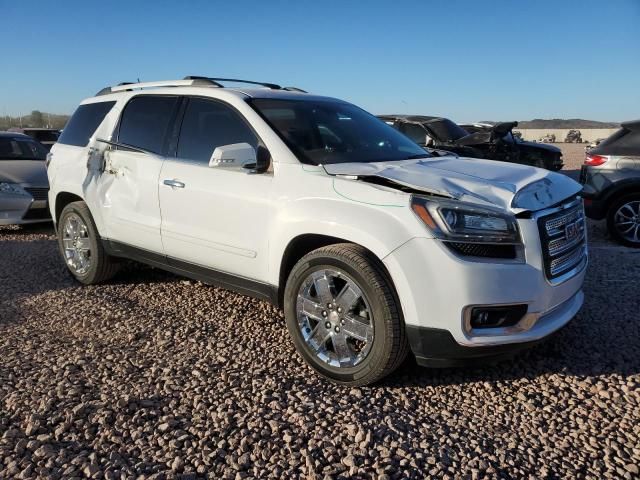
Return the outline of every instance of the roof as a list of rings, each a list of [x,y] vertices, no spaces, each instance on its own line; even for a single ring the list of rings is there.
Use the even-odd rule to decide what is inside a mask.
[[[13,127],[8,130],[10,132],[21,133],[25,131],[47,131],[60,132],[60,129],[54,128],[32,127]]]
[[[30,139],[31,137],[25,134],[19,132],[1,131],[0,132],[0,138],[26,138]]]

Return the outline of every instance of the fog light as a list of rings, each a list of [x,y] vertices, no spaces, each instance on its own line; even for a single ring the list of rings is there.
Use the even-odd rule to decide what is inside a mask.
[[[470,324],[471,328],[492,328],[513,326],[517,324],[527,312],[528,307],[525,303],[520,305],[501,306],[489,307],[476,307],[472,308],[470,318]]]

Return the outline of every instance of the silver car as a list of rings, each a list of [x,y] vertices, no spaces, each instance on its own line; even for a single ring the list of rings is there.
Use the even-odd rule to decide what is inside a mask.
[[[48,192],[49,188],[45,161],[47,152],[41,144],[24,134],[11,132],[0,132],[0,225],[24,224],[51,221],[50,213],[48,207]]]

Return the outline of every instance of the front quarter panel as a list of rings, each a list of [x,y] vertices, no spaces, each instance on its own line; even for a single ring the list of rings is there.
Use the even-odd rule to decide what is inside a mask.
[[[274,220],[272,225],[269,269],[270,283],[278,286],[281,262],[286,249],[290,242],[301,235],[316,234],[340,238],[367,248],[381,259],[411,238],[417,236],[429,237],[426,228],[419,223],[409,206],[410,195],[400,192],[360,183],[359,181],[342,179],[327,175],[321,168],[302,165],[281,165],[277,175],[278,188],[274,190],[281,193],[274,199],[275,209]],[[357,198],[351,198],[343,193],[352,190],[335,186],[342,182],[357,183],[352,187],[360,192]],[[365,202],[365,191],[370,193]]]

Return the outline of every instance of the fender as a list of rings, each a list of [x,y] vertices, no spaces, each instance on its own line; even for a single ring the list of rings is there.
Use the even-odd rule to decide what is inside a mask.
[[[279,210],[273,220],[269,253],[269,284],[279,285],[280,269],[286,249],[293,240],[302,235],[315,234],[333,237],[363,246],[382,259],[392,251],[416,235],[409,226],[414,224],[421,227],[409,208],[380,207],[374,208],[370,205],[359,204],[345,199],[337,198],[333,200],[309,198],[296,201]],[[428,236],[426,230],[423,236]]]

